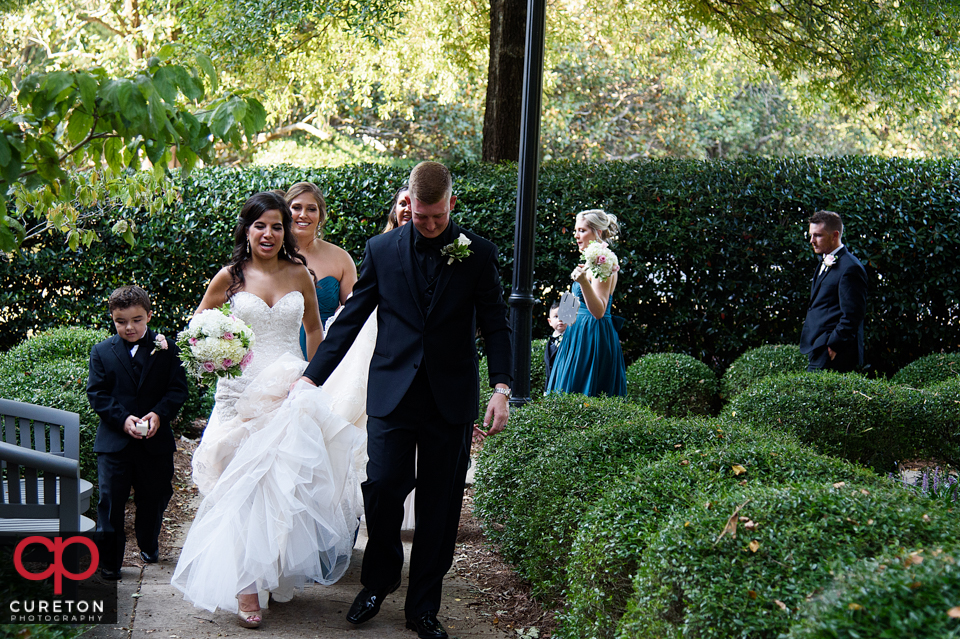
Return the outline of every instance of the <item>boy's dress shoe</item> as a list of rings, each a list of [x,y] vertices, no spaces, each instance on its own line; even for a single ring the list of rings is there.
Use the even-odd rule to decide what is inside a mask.
[[[121,575],[120,570],[112,570],[105,568],[101,568],[100,573],[102,579],[109,581],[117,581],[121,579]]]

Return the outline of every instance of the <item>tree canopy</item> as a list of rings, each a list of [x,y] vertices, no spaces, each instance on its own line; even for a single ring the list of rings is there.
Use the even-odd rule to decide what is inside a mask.
[[[173,198],[168,169],[179,164],[186,172],[196,162],[248,161],[259,153],[273,161],[296,161],[297,147],[263,153],[280,139],[312,140],[315,163],[331,157],[396,160],[430,157],[453,161],[480,158],[484,108],[493,100],[519,101],[519,87],[487,87],[491,45],[491,5],[488,1],[416,0],[126,0],[105,4],[87,0],[0,4],[0,129],[0,250],[10,250],[25,233],[62,228],[72,244],[94,241],[75,211],[91,202],[149,207],[154,193]],[[957,153],[960,92],[957,72],[958,4],[925,0],[557,0],[548,5],[542,134],[544,157],[603,160],[669,156],[702,158],[761,155],[873,153],[922,157]],[[132,240],[132,229],[119,217],[115,226]],[[143,166],[152,168],[152,180],[131,172]]]

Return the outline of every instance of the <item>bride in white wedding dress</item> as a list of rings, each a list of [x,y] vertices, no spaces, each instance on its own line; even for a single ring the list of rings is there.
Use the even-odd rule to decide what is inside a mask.
[[[237,612],[242,627],[258,627],[261,620],[259,593],[268,591],[279,601],[289,600],[308,580],[330,585],[341,577],[349,564],[362,504],[359,488],[365,461],[366,378],[375,339],[375,319],[370,320],[344,361],[322,389],[296,382],[306,366],[298,344],[301,321],[306,330],[308,354],[312,355],[322,336],[313,280],[296,251],[290,230],[290,212],[282,198],[272,193],[259,193],[245,203],[236,230],[233,260],[212,279],[197,312],[229,302],[233,313],[252,326],[256,339],[253,359],[240,378],[219,380],[216,393],[216,404],[193,460],[194,479],[204,496],[181,553],[172,581],[196,607]]]

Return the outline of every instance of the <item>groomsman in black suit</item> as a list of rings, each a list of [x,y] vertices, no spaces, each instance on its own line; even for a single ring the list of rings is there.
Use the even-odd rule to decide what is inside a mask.
[[[867,278],[863,265],[841,242],[843,226],[840,216],[832,211],[818,211],[808,219],[810,242],[814,251],[821,259],[814,274],[808,308],[800,339],[800,350],[809,357],[808,370],[832,370],[840,372],[850,372],[863,364],[863,338],[867,291]]]
[[[101,576],[111,580],[119,580],[125,542],[124,509],[132,486],[136,506],[135,531],[141,559],[148,564],[159,561],[158,539],[164,512],[172,495],[173,457],[176,447],[170,424],[188,397],[187,380],[174,342],[156,334],[146,326],[152,315],[148,293],[138,286],[125,286],[113,291],[107,303],[118,334],[95,345],[91,350],[87,388],[88,400],[100,419],[94,444],[98,459],[99,502],[97,531],[104,535],[104,549],[100,556]]]
[[[363,587],[346,615],[353,625],[366,622],[377,614],[384,598],[399,587],[404,553],[400,536],[404,501],[416,481],[416,521],[405,606],[406,625],[422,639],[444,639],[448,635],[436,616],[440,609],[443,576],[452,565],[472,435],[479,402],[478,358],[475,343],[478,329],[484,340],[489,364],[490,383],[495,389],[482,422],[494,435],[507,425],[512,369],[511,339],[498,271],[496,245],[458,226],[449,215],[456,202],[449,169],[435,162],[422,162],[413,169],[408,183],[413,222],[368,240],[354,292],[303,374],[306,381],[323,384],[348,350],[371,312],[377,311],[378,335],[369,370],[367,405],[368,456],[367,479],[362,486],[368,537],[361,573]]]
[[[544,352],[545,378],[545,383],[549,382],[550,375],[563,334],[566,329],[566,324],[559,317],[559,302],[555,301],[551,306],[548,317],[548,322],[553,330],[553,334],[548,338]]]

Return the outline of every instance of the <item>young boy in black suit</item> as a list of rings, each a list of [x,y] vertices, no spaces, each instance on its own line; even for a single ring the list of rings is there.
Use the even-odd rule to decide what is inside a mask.
[[[158,540],[164,512],[172,494],[173,459],[176,446],[170,423],[188,397],[187,379],[179,359],[177,345],[146,327],[151,315],[149,294],[137,286],[123,286],[109,296],[108,307],[118,334],[95,345],[91,351],[87,392],[90,405],[100,418],[94,446],[98,459],[99,502],[97,531],[103,535],[104,547],[100,556],[101,575],[106,579],[119,580],[126,537],[124,531],[124,508],[132,486],[136,508],[135,531],[141,559],[150,564],[159,560]]]
[[[548,318],[548,322],[553,330],[553,334],[549,337],[545,346],[544,354],[545,374],[545,384],[549,383],[550,374],[559,348],[563,333],[566,329],[566,325],[559,317],[559,302],[555,301],[550,308]]]

